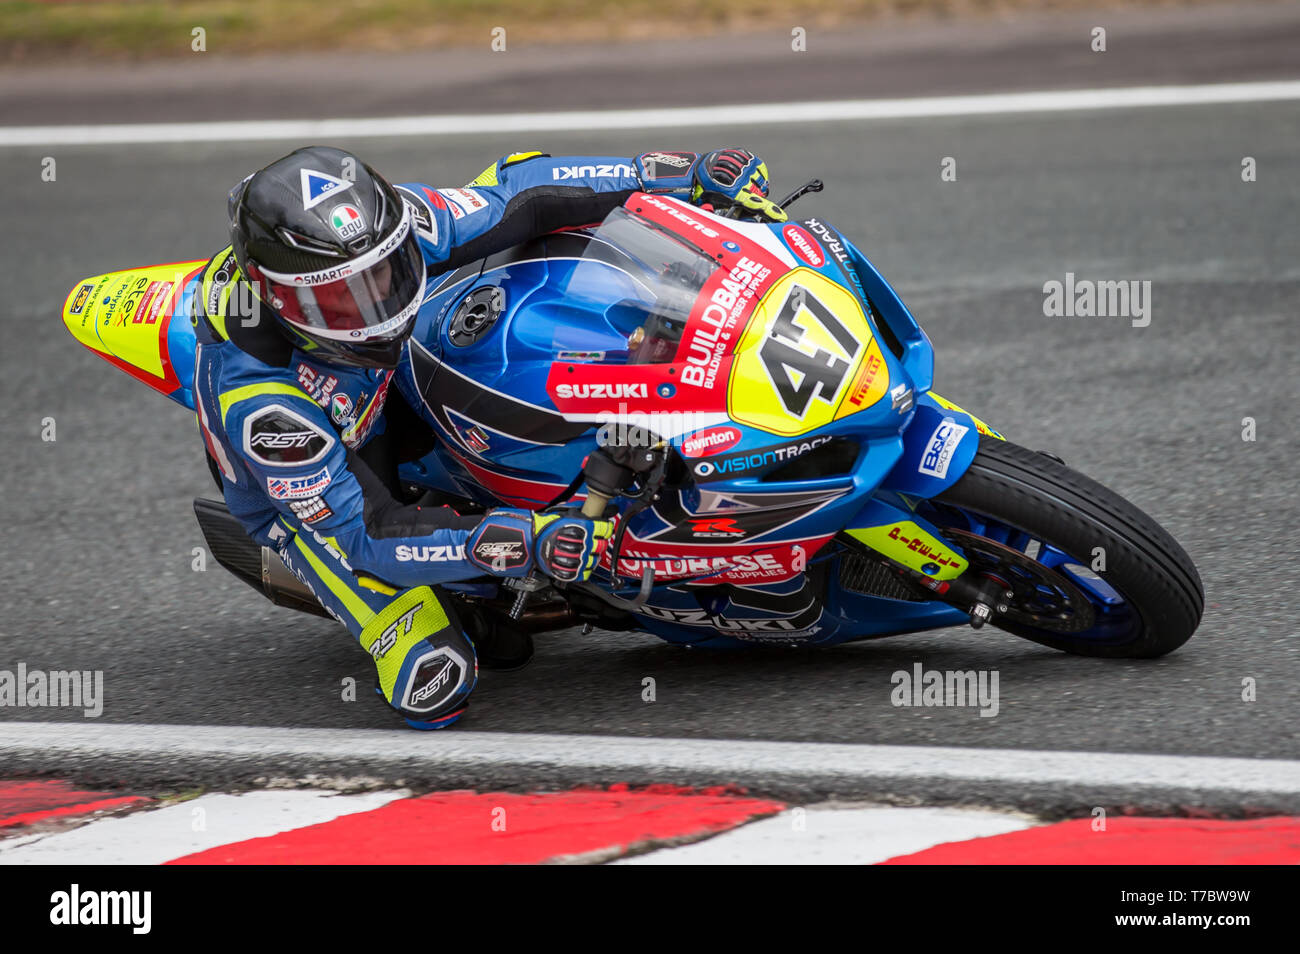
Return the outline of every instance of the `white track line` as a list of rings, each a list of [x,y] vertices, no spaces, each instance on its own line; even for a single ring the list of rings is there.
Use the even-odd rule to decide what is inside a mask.
[[[0,840],[0,865],[38,864],[81,865],[104,864],[156,864],[215,847],[326,822],[343,815],[373,810],[409,793],[385,792],[344,796],[322,791],[276,790],[236,795],[209,795],[154,810],[140,810],[128,815],[96,820],[82,827],[15,844]]]
[[[723,865],[804,864],[876,864],[894,857],[914,853],[938,844],[997,835],[1030,827],[1034,822],[1021,816],[969,810],[921,808],[836,808],[812,806],[806,809],[796,809],[681,847],[663,849],[619,861],[612,864],[672,865],[687,864]]]
[[[1156,86],[982,94],[978,95],[713,106],[465,115],[426,115],[357,119],[234,121],[143,124],[0,127],[0,146],[31,146],[260,141],[265,140],[324,140],[361,137],[478,135],[560,131],[593,131],[726,126],[760,124],[765,127],[797,123],[897,119],[1283,101],[1300,99],[1300,81],[1259,82],[1176,86]]]
[[[432,733],[404,731],[2,721],[0,725],[0,766],[9,760],[36,759],[45,764],[74,764],[93,757],[164,764],[180,759],[219,771],[222,765],[275,765],[291,776],[300,764],[324,760],[366,767],[465,769],[596,769],[605,773],[675,771],[722,778],[808,778],[879,782],[917,778],[959,782],[992,781],[1018,785],[1123,786],[1135,792],[1168,789],[1280,795],[1300,795],[1300,761],[1213,757],[967,748],[600,736],[491,733],[456,730]]]

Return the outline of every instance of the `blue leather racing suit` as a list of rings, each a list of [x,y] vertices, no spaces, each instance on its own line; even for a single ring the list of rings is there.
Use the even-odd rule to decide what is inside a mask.
[[[201,433],[230,510],[255,542],[273,548],[330,613],[342,621],[376,660],[382,693],[413,725],[438,727],[457,718],[477,676],[473,649],[445,596],[431,587],[494,573],[491,563],[476,560],[469,545],[485,518],[400,502],[392,446],[421,428],[391,381],[395,372],[342,366],[317,359],[289,344],[244,280],[229,247],[216,255],[203,270],[193,318],[198,339],[194,388]],[[416,182],[396,187],[411,206],[429,278],[555,229],[598,222],[636,190],[683,191],[693,153],[648,153],[634,159],[611,157],[552,157],[533,152],[503,157],[465,187],[436,189]]]

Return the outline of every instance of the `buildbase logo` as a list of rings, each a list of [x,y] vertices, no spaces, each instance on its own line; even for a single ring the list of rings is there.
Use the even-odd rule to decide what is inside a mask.
[[[54,925],[128,925],[134,934],[148,934],[151,929],[151,913],[152,899],[150,891],[103,891],[83,890],[74,882],[68,891],[57,891],[51,894],[50,922]]]
[[[103,671],[75,671],[28,669],[25,663],[18,663],[16,670],[0,669],[0,707],[61,707],[82,708],[85,718],[98,718],[103,712]]]
[[[695,458],[720,453],[733,447],[742,439],[738,429],[733,427],[718,427],[692,434],[684,439],[682,445],[682,454],[686,457]]]

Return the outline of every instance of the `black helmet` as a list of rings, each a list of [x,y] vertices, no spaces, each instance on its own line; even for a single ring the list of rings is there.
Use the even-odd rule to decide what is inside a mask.
[[[299,149],[253,174],[231,192],[230,212],[232,245],[239,266],[292,344],[315,356],[349,365],[392,368],[397,364],[423,298],[426,270],[413,226],[412,210],[385,179],[348,152],[329,147],[312,146]]]

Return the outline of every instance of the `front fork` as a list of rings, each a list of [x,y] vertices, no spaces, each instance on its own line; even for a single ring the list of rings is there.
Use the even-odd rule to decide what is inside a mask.
[[[935,592],[941,600],[966,611],[969,615],[970,625],[977,630],[993,619],[994,615],[1005,615],[1010,608],[1008,601],[1014,597],[1014,592],[1006,588],[1004,583],[986,574],[977,572],[972,568],[955,580],[942,582],[919,577],[916,582]]]
[[[943,539],[941,531],[919,515],[874,497],[858,514],[841,535],[851,547],[867,551],[890,564],[905,579],[932,592],[936,598],[967,612],[972,626],[978,629],[995,616],[1006,613],[1012,593],[1001,582],[975,570],[960,549]]]
[[[954,484],[973,462],[981,435],[1000,440],[1002,436],[952,402],[927,391],[918,401],[916,411],[903,436],[903,448],[900,457],[873,497],[842,532],[842,537],[890,563],[904,578],[932,592],[939,600],[967,611],[972,626],[978,628],[1007,611],[1013,594],[1003,582],[973,568],[962,550],[945,539],[941,530],[914,512],[911,500],[932,498]]]

